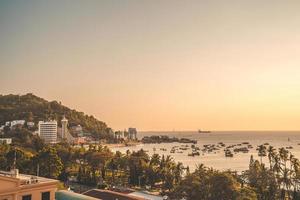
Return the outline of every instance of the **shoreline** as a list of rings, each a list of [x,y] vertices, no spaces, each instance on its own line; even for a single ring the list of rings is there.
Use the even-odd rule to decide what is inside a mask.
[[[103,144],[103,146],[105,146],[109,148],[113,148],[128,147],[137,146],[144,143],[140,142],[129,142],[127,143],[123,143],[109,144]]]

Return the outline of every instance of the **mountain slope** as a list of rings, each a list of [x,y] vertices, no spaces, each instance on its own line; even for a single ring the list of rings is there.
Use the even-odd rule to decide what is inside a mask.
[[[36,123],[41,120],[56,119],[60,125],[60,121],[64,114],[69,121],[69,125],[74,126],[79,124],[83,127],[84,131],[90,132],[96,139],[107,138],[105,139],[111,138],[110,132],[110,128],[103,122],[98,120],[92,116],[86,115],[82,112],[79,112],[62,105],[56,101],[52,101],[50,102],[44,99],[30,93],[25,95],[0,95],[0,125],[2,125],[7,121],[23,119],[27,121],[33,121]]]

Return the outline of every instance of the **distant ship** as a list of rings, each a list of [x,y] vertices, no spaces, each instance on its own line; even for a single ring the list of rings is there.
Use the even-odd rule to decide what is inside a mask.
[[[204,131],[200,129],[199,128],[198,133],[211,133],[211,131]]]

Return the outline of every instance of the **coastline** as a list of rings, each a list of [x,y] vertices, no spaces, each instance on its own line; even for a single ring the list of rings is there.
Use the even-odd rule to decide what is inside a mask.
[[[111,149],[112,148],[128,147],[137,146],[144,143],[140,142],[129,142],[127,143],[120,143],[110,144],[106,144],[102,145],[105,146]]]

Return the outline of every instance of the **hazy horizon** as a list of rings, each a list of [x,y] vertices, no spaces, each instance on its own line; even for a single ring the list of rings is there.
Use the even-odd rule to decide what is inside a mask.
[[[116,130],[132,127],[145,131],[154,130],[258,130],[300,130],[300,56],[300,1],[235,1],[231,0],[199,1],[103,1],[20,1],[0,1],[0,68],[1,72],[0,85],[0,94],[19,94],[32,93],[48,100],[56,100],[67,106],[94,116]]]

